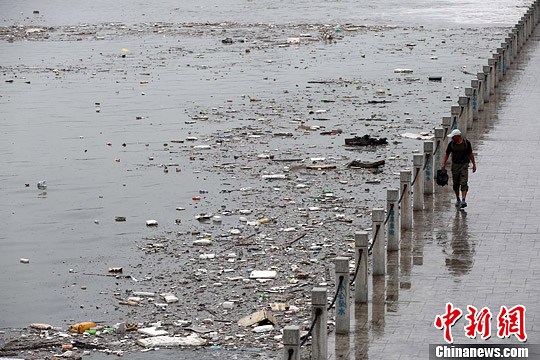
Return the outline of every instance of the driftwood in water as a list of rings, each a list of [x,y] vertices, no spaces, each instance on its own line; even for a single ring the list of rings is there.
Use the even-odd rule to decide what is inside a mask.
[[[352,160],[347,166],[347,167],[352,168],[376,168],[385,164],[385,160],[381,160],[372,162],[363,162],[356,160]]]
[[[384,145],[388,144],[387,139],[385,138],[373,138],[368,135],[361,136],[363,137],[356,136],[353,138],[346,138],[345,141],[345,145],[352,146],[367,146],[380,145]]]
[[[43,339],[35,340],[27,339],[21,340],[17,339],[7,342],[0,350],[0,355],[4,355],[1,353],[6,353],[16,351],[31,350],[35,350],[49,348],[53,348],[57,347],[60,348],[63,344],[60,339],[50,339],[52,340]]]
[[[335,165],[308,165],[304,167],[307,169],[313,169],[320,170],[331,169],[335,169],[338,167]]]

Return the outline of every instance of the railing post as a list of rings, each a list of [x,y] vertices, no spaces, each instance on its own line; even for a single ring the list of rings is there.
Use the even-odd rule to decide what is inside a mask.
[[[498,62],[498,58],[497,54],[492,54],[492,57],[488,59],[488,66],[489,64],[492,68],[493,74],[493,86],[494,88],[498,88],[499,79]]]
[[[473,103],[473,97],[475,97],[474,91],[473,88],[469,87],[465,89],[465,96],[467,97],[468,101],[467,127],[468,129],[472,128],[474,118],[474,114],[476,106],[475,101]]]
[[[492,95],[495,93],[495,89],[498,85],[497,86],[496,75],[496,60],[492,58],[488,58],[489,74],[490,95]]]
[[[525,16],[522,16],[520,21],[517,23],[521,23],[522,40],[523,46],[525,45],[527,38],[527,34],[526,25]]]
[[[461,106],[457,105],[452,105],[451,108],[451,130],[455,129],[459,127],[459,121],[461,109]]]
[[[515,27],[511,30],[512,38],[512,56],[514,60],[515,60],[519,51],[518,36],[518,31],[516,27]]]
[[[487,89],[486,82],[486,75],[483,71],[477,73],[477,78],[479,82],[479,95],[482,99],[482,103],[479,102],[479,110],[483,110],[484,108],[484,103],[489,102],[489,95],[487,91],[485,90]]]
[[[474,80],[471,80],[471,86],[473,90],[472,104],[473,106],[473,120],[477,120],[479,116],[479,111],[483,111],[483,99],[480,90],[481,84],[480,80],[476,79],[472,79]]]
[[[300,330],[298,326],[286,326],[283,331],[283,346],[284,344],[283,353],[283,360],[300,360]]]
[[[447,148],[443,148],[443,142],[444,132],[442,128],[436,128],[434,129],[435,133],[435,141],[434,162],[433,169],[434,167],[434,172],[435,174],[437,169],[440,169],[442,162],[443,154],[445,153],[446,149]]]
[[[484,79],[484,102],[489,102],[490,100],[490,95],[492,94],[491,89],[491,76],[490,71],[491,67],[487,65],[485,65],[484,67],[483,65]]]
[[[516,24],[513,30],[514,34],[515,42],[515,57],[516,59],[521,50],[520,37],[519,25]]]
[[[369,234],[365,231],[359,231],[355,233],[356,260],[355,265],[356,263],[357,270],[355,282],[355,303],[367,303],[368,299],[368,270],[367,266]]]
[[[509,33],[508,35],[509,36],[505,38],[506,48],[506,69],[507,71],[510,65],[513,61],[513,46],[512,42],[513,40],[511,36],[513,34]]]
[[[527,22],[528,36],[529,38],[532,34],[532,27],[531,14],[531,10],[529,9],[526,14],[527,19],[526,22]]]
[[[460,114],[458,120],[458,128],[461,130],[462,134],[466,135],[467,130],[468,126],[468,108],[469,102],[467,97],[465,96],[460,96],[458,99],[458,103],[460,107]]]
[[[387,240],[388,245],[387,250],[392,251],[399,251],[399,202],[399,189],[387,189],[387,208],[388,218],[386,226]]]
[[[338,257],[334,259],[335,267],[335,274],[336,290],[337,297],[335,305],[336,331],[336,334],[347,334],[350,330],[350,288],[349,283],[350,281],[349,258],[345,257]]]
[[[451,131],[452,118],[450,117],[443,117],[442,120],[442,126],[444,131],[443,138],[443,148],[446,148],[447,142],[448,144],[448,140],[447,136]]]
[[[412,216],[411,193],[411,188],[412,174],[410,170],[401,170],[400,173],[400,178],[401,200],[400,209],[401,219],[400,223],[401,225],[401,229],[412,229]]]
[[[523,20],[519,20],[518,23],[520,42],[520,50],[522,49],[525,43],[525,33],[524,24]]]
[[[417,211],[423,209],[423,188],[422,179],[423,181],[422,171],[424,160],[424,154],[414,154],[413,157],[413,167],[414,169],[413,174],[413,179],[414,183],[413,188],[413,210]]]
[[[424,195],[428,195],[433,194],[434,189],[433,162],[433,154],[434,146],[433,141],[424,141],[423,144],[423,148],[425,163],[423,166],[423,176],[424,178],[423,185],[424,183],[423,190]]]
[[[373,227],[372,225],[373,239],[373,275],[385,275],[386,271],[386,258],[384,228],[383,224],[385,215],[385,210],[382,208],[374,208],[372,211],[372,219]]]
[[[506,72],[506,67],[507,65],[505,57],[506,50],[504,47],[500,47],[496,49],[499,56],[499,69],[500,75],[499,80],[502,81]],[[503,43],[500,45],[504,46],[507,44]]]
[[[327,314],[327,292],[326,288],[318,287],[312,289],[312,321],[315,321],[312,333],[312,360],[327,360],[328,354]]]

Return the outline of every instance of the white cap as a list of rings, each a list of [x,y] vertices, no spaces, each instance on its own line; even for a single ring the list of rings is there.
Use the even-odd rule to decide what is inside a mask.
[[[457,129],[452,130],[452,132],[448,135],[447,136],[447,137],[452,138],[455,136],[459,136],[461,135],[461,131],[460,130],[456,128]]]

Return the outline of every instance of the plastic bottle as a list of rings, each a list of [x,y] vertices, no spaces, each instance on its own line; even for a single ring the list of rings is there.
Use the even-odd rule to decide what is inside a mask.
[[[70,326],[69,331],[75,333],[84,333],[85,331],[90,329],[96,326],[97,325],[93,322],[81,322]]]

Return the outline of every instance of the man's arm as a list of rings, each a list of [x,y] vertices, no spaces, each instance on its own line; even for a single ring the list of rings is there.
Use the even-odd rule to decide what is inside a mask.
[[[449,154],[445,154],[445,155],[442,161],[442,167],[443,169],[446,168],[446,164],[449,157]]]
[[[472,151],[471,151],[469,155],[469,159],[470,159],[473,165],[472,168],[473,173],[476,172],[476,163],[474,155]]]

